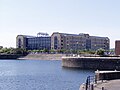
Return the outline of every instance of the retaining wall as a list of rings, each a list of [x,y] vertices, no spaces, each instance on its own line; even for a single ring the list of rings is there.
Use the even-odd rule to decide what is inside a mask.
[[[109,80],[120,79],[120,71],[95,71],[96,80],[98,81],[101,80]]]
[[[5,54],[7,55],[0,55],[0,59],[17,59],[22,56],[24,55],[18,55],[10,54],[12,55],[7,54],[9,55]]]
[[[62,60],[62,66],[64,67],[79,68],[84,69],[88,69],[103,70],[116,70],[114,69],[119,70],[120,70],[120,57],[63,57]]]

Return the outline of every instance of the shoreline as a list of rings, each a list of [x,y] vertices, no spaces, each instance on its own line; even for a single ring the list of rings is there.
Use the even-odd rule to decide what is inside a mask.
[[[18,58],[18,60],[62,60],[62,57],[66,55],[67,54],[29,54],[23,57]]]

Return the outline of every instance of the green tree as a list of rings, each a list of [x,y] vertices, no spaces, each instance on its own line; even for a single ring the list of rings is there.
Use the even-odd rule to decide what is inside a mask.
[[[43,52],[49,52],[49,50],[47,49],[43,49]]]
[[[14,54],[20,54],[24,55],[28,54],[27,50],[21,48],[18,48],[14,49]]]
[[[96,53],[98,55],[99,55],[103,56],[105,51],[105,50],[101,48],[97,50]]]
[[[61,49],[56,51],[59,53],[65,53],[67,51],[65,49]]]
[[[53,49],[50,50],[51,53],[55,53],[57,51]]]

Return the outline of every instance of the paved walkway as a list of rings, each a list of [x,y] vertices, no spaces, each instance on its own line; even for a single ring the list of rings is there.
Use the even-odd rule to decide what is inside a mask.
[[[94,88],[94,90],[102,90],[102,87],[104,87],[104,90],[120,90],[120,79],[116,80],[105,81],[102,83],[98,83]]]

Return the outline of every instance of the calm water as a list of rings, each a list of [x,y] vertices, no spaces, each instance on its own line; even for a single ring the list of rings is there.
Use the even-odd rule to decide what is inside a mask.
[[[61,65],[61,61],[51,61],[33,60],[1,60],[0,63],[0,90],[79,90],[79,85],[85,82],[87,76],[90,75],[94,75],[94,71],[86,70],[74,69],[70,69],[62,68]]]

